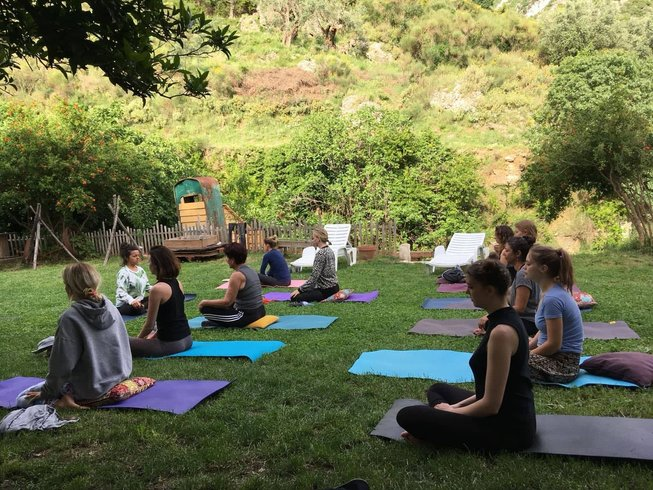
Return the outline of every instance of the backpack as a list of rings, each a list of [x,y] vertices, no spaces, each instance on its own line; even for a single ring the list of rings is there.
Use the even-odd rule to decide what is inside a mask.
[[[448,269],[443,272],[441,276],[443,279],[449,283],[461,283],[465,282],[465,275],[463,271],[460,266],[456,266],[456,267]]]

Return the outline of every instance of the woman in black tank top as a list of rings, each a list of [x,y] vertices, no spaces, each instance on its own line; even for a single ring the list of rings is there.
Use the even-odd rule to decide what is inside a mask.
[[[130,337],[130,346],[133,356],[140,357],[156,357],[173,354],[187,350],[192,346],[192,339],[184,308],[184,295],[180,284],[177,279],[180,271],[180,265],[178,260],[168,248],[161,246],[155,246],[150,251],[150,270],[157,278],[157,282],[150,290],[149,302],[147,318],[140,332],[138,337]]]
[[[535,432],[535,414],[532,390],[528,367],[528,337],[519,316],[507,303],[507,291],[510,284],[510,276],[505,266],[494,260],[482,260],[471,265],[466,273],[469,293],[474,304],[488,311],[486,332],[469,362],[475,378],[475,391],[471,392],[445,383],[434,384],[427,392],[429,406],[415,406],[403,408],[397,415],[397,422],[407,431],[402,434],[407,440],[424,440],[439,446],[464,448],[485,451],[510,450],[523,450],[533,443]]]

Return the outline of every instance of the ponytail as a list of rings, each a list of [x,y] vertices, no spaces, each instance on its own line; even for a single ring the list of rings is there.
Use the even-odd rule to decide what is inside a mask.
[[[555,281],[559,283],[570,292],[572,292],[574,281],[572,260],[570,255],[562,248],[556,249],[541,245],[532,245],[530,252],[530,257],[536,264],[547,266],[548,272],[548,276]]]
[[[265,244],[269,245],[272,248],[277,248],[278,244],[278,239],[276,235],[272,235],[272,236],[267,237],[263,240]]]

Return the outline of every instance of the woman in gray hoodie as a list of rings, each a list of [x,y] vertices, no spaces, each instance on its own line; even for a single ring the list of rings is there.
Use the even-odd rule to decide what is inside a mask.
[[[60,317],[49,362],[49,371],[45,381],[26,390],[17,398],[17,405],[21,408],[34,404],[55,402],[55,406],[74,408],[81,408],[80,403],[94,400],[101,397],[117,384],[130,377],[132,366],[132,359],[127,332],[120,314],[110,300],[98,292],[101,279],[96,269],[88,263],[77,263],[66,266],[62,274],[66,292],[73,303]]]

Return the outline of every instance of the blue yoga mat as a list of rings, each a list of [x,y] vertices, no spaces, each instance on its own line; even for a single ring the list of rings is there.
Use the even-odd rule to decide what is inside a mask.
[[[429,298],[425,299],[422,305],[422,309],[454,309],[477,310],[481,309],[474,306],[469,297],[451,297],[449,298]]]
[[[276,329],[281,330],[318,329],[328,328],[339,317],[316,315],[287,315],[283,316],[280,316],[278,321],[265,328],[268,330]],[[189,325],[191,329],[196,329],[201,328],[201,323],[207,319],[202,316],[189,319]]]
[[[278,350],[286,345],[280,341],[193,341],[192,347],[189,350],[168,356],[147,359],[161,359],[167,357],[248,357],[252,362],[257,360],[264,355]]]
[[[268,327],[267,330],[272,330],[276,329],[283,330],[317,329],[323,329],[329,327],[339,317],[332,316],[310,315],[286,315],[284,316],[280,316],[278,321]]]
[[[141,317],[145,316],[146,312],[143,313],[139,315],[129,315],[121,314],[122,317],[124,322],[130,321]],[[195,293],[188,293],[184,294],[184,300],[187,302],[194,300],[197,296],[197,294]]]
[[[350,369],[349,372],[353,374],[373,374],[391,377],[431,379],[451,383],[473,382],[474,378],[469,363],[471,353],[446,350],[412,350],[406,351],[384,350],[363,353]],[[629,387],[639,387],[636,384],[607,377],[592,375],[581,369],[580,374],[575,380],[569,383],[546,383],[572,388],[588,385],[603,385]],[[581,357],[582,362],[589,357]]]

